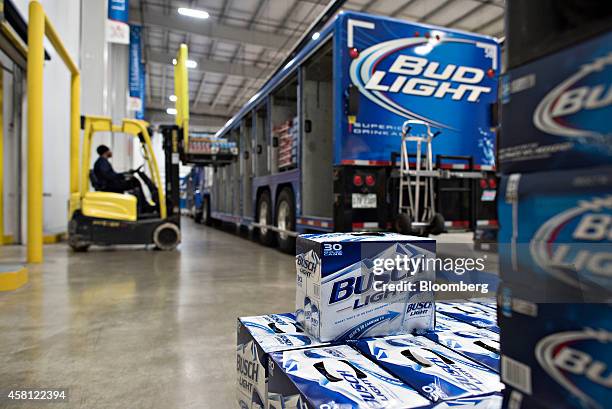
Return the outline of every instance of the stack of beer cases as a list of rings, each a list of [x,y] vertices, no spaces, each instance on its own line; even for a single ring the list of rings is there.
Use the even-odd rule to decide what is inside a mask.
[[[278,165],[280,169],[287,169],[295,166],[297,162],[298,127],[298,120],[296,116],[293,120],[289,120],[274,128],[274,133],[278,140]]]
[[[385,233],[372,236],[353,234],[304,235],[298,238],[296,259],[297,275],[297,313],[238,319],[238,400],[241,408],[265,407],[270,409],[307,408],[464,408],[497,409],[501,407],[502,384],[499,379],[499,346],[493,301],[477,302],[464,300],[456,303],[440,303],[437,321],[434,326],[435,310],[432,293],[406,292],[399,298],[384,298],[371,281],[372,268],[377,258],[393,259],[398,255],[421,257],[435,254],[434,240]],[[378,278],[388,283],[402,278],[398,271],[387,271]],[[414,280],[434,279],[429,271],[420,271]]]
[[[511,68],[504,78],[502,102],[502,132],[499,147],[500,170],[503,174],[498,204],[500,227],[499,235],[500,273],[503,284],[499,294],[498,318],[501,331],[501,377],[506,386],[504,406],[511,409],[528,408],[557,409],[610,407],[612,395],[610,369],[612,362],[612,309],[610,305],[612,286],[612,120],[612,96],[610,85],[612,74],[612,33],[606,33],[582,41],[570,47]],[[520,28],[522,22],[508,22]]]

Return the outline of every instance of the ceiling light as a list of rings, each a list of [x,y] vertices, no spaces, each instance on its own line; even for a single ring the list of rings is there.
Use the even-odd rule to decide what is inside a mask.
[[[187,68],[194,69],[198,66],[197,62],[193,60],[187,60],[185,64]]]
[[[177,114],[177,110],[174,108],[167,108],[166,111],[167,114],[171,115],[175,115]]]
[[[312,40],[317,40],[318,38],[319,40],[320,34],[319,32],[315,32],[312,36]]]
[[[203,10],[184,8],[180,7],[182,8],[178,8],[178,13],[185,16],[202,19],[206,19],[209,18],[209,13]]]
[[[177,96],[175,95],[171,95],[170,94],[169,99],[172,102],[176,102],[177,100]]]

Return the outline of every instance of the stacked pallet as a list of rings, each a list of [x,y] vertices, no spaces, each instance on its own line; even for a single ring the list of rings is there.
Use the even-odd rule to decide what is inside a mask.
[[[237,146],[235,142],[229,142],[227,139],[211,137],[195,137],[191,136],[189,140],[189,152],[197,154],[237,154]]]
[[[288,120],[277,126],[273,130],[274,136],[278,138],[278,166],[280,171],[292,169],[297,166],[298,127],[298,120],[296,116],[293,120]]]

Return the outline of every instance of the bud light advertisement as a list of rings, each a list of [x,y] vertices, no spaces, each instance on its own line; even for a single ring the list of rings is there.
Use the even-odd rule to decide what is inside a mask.
[[[400,152],[402,123],[413,118],[425,121],[440,132],[432,144],[434,159],[439,155],[470,156],[476,169],[492,169],[495,165],[495,134],[492,130],[491,107],[497,100],[498,74],[501,68],[499,44],[493,38],[420,24],[415,25],[402,21],[345,12],[339,19],[340,26],[335,44],[339,61],[335,66],[337,93],[346,97],[336,105],[337,120],[335,163],[362,164],[354,161],[370,161],[374,165],[388,165],[392,152]],[[348,105],[349,94],[358,92],[358,107]],[[442,164],[468,164],[468,161],[442,160]],[[425,130],[413,129],[414,136]]]

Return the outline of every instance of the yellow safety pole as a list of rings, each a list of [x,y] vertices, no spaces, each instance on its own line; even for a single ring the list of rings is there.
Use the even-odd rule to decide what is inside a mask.
[[[43,170],[42,166],[43,158],[43,126],[42,122],[43,114],[43,70],[44,56],[43,39],[45,28],[45,18],[43,9],[40,3],[33,1],[29,3],[28,37],[27,80],[27,97],[28,147],[27,198],[27,261],[31,263],[41,263],[43,258],[43,210],[42,206],[43,196]]]
[[[3,128],[4,130],[3,115],[3,71],[0,67],[0,245],[4,245],[4,172],[3,174],[4,166],[4,135]]]
[[[175,74],[174,82],[175,88],[175,94],[177,98],[176,105],[177,115],[176,113],[176,125],[183,129],[183,146],[185,151],[188,151],[189,121],[189,103],[188,80],[188,72],[186,64],[188,57],[188,49],[186,44],[181,44],[177,56],[177,63],[174,70]]]
[[[70,194],[79,192],[79,156],[80,116],[80,74],[73,74],[71,80],[71,103],[70,138]]]

